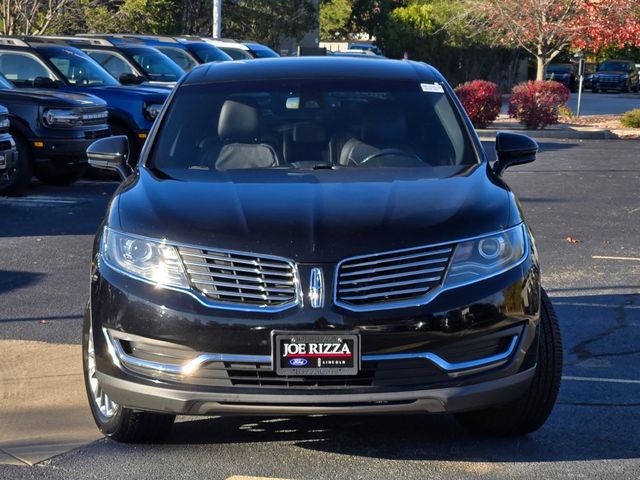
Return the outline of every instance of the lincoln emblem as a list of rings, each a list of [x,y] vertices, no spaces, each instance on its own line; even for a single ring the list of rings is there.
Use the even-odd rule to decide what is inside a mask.
[[[319,268],[315,267],[311,269],[310,281],[310,285],[309,296],[310,304],[312,308],[322,308],[324,304],[324,284],[322,270]]]

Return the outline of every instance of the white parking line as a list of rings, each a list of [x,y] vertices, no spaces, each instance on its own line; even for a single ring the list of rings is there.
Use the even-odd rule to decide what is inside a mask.
[[[640,384],[640,380],[622,379],[612,378],[590,377],[567,376],[563,376],[562,379],[564,381],[579,381],[592,382],[611,383],[634,384]]]
[[[640,263],[640,257],[630,257],[610,256],[603,256],[595,255],[591,258],[596,259],[614,260],[631,261],[639,261]]]
[[[552,301],[553,305],[556,306],[558,305],[563,306],[591,307],[602,308],[612,308],[619,309],[617,308],[630,309],[640,309],[640,305],[617,305],[598,303],[576,302],[570,302]]]

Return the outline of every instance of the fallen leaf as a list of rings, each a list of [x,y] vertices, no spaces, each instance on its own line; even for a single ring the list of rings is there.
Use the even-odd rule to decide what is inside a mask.
[[[569,243],[575,244],[576,243],[582,243],[582,240],[580,240],[570,236],[569,236],[563,239]]]

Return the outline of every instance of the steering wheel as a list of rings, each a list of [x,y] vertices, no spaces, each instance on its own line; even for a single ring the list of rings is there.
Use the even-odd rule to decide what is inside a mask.
[[[387,148],[374,153],[364,158],[358,165],[363,165],[368,163],[377,158],[385,156],[392,155],[408,158],[412,160],[415,160],[416,166],[424,166],[425,164],[421,158],[415,154],[407,152],[403,150],[395,148]],[[402,165],[405,166],[415,166],[413,165]]]

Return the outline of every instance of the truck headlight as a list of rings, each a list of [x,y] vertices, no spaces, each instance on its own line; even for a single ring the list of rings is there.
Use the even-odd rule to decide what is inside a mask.
[[[162,104],[158,103],[153,103],[155,104],[147,104],[145,107],[145,113],[148,119],[153,120],[160,114],[162,108]]]
[[[8,117],[4,116],[2,117],[0,117],[0,130],[8,130],[10,127],[10,121]]]
[[[46,109],[43,113],[43,121],[45,125],[52,127],[56,126],[69,127],[80,125],[82,124],[82,115],[79,113],[71,109]]]
[[[102,242],[102,257],[109,266],[130,276],[159,286],[170,286],[187,288],[188,284],[184,270],[176,248],[161,241],[135,235],[122,233],[107,227],[104,231]]]
[[[524,226],[522,224],[499,233],[477,238],[459,243],[456,248],[452,258],[450,266],[445,279],[444,286],[449,288],[460,286],[492,277],[518,265],[525,257],[527,252]]]

